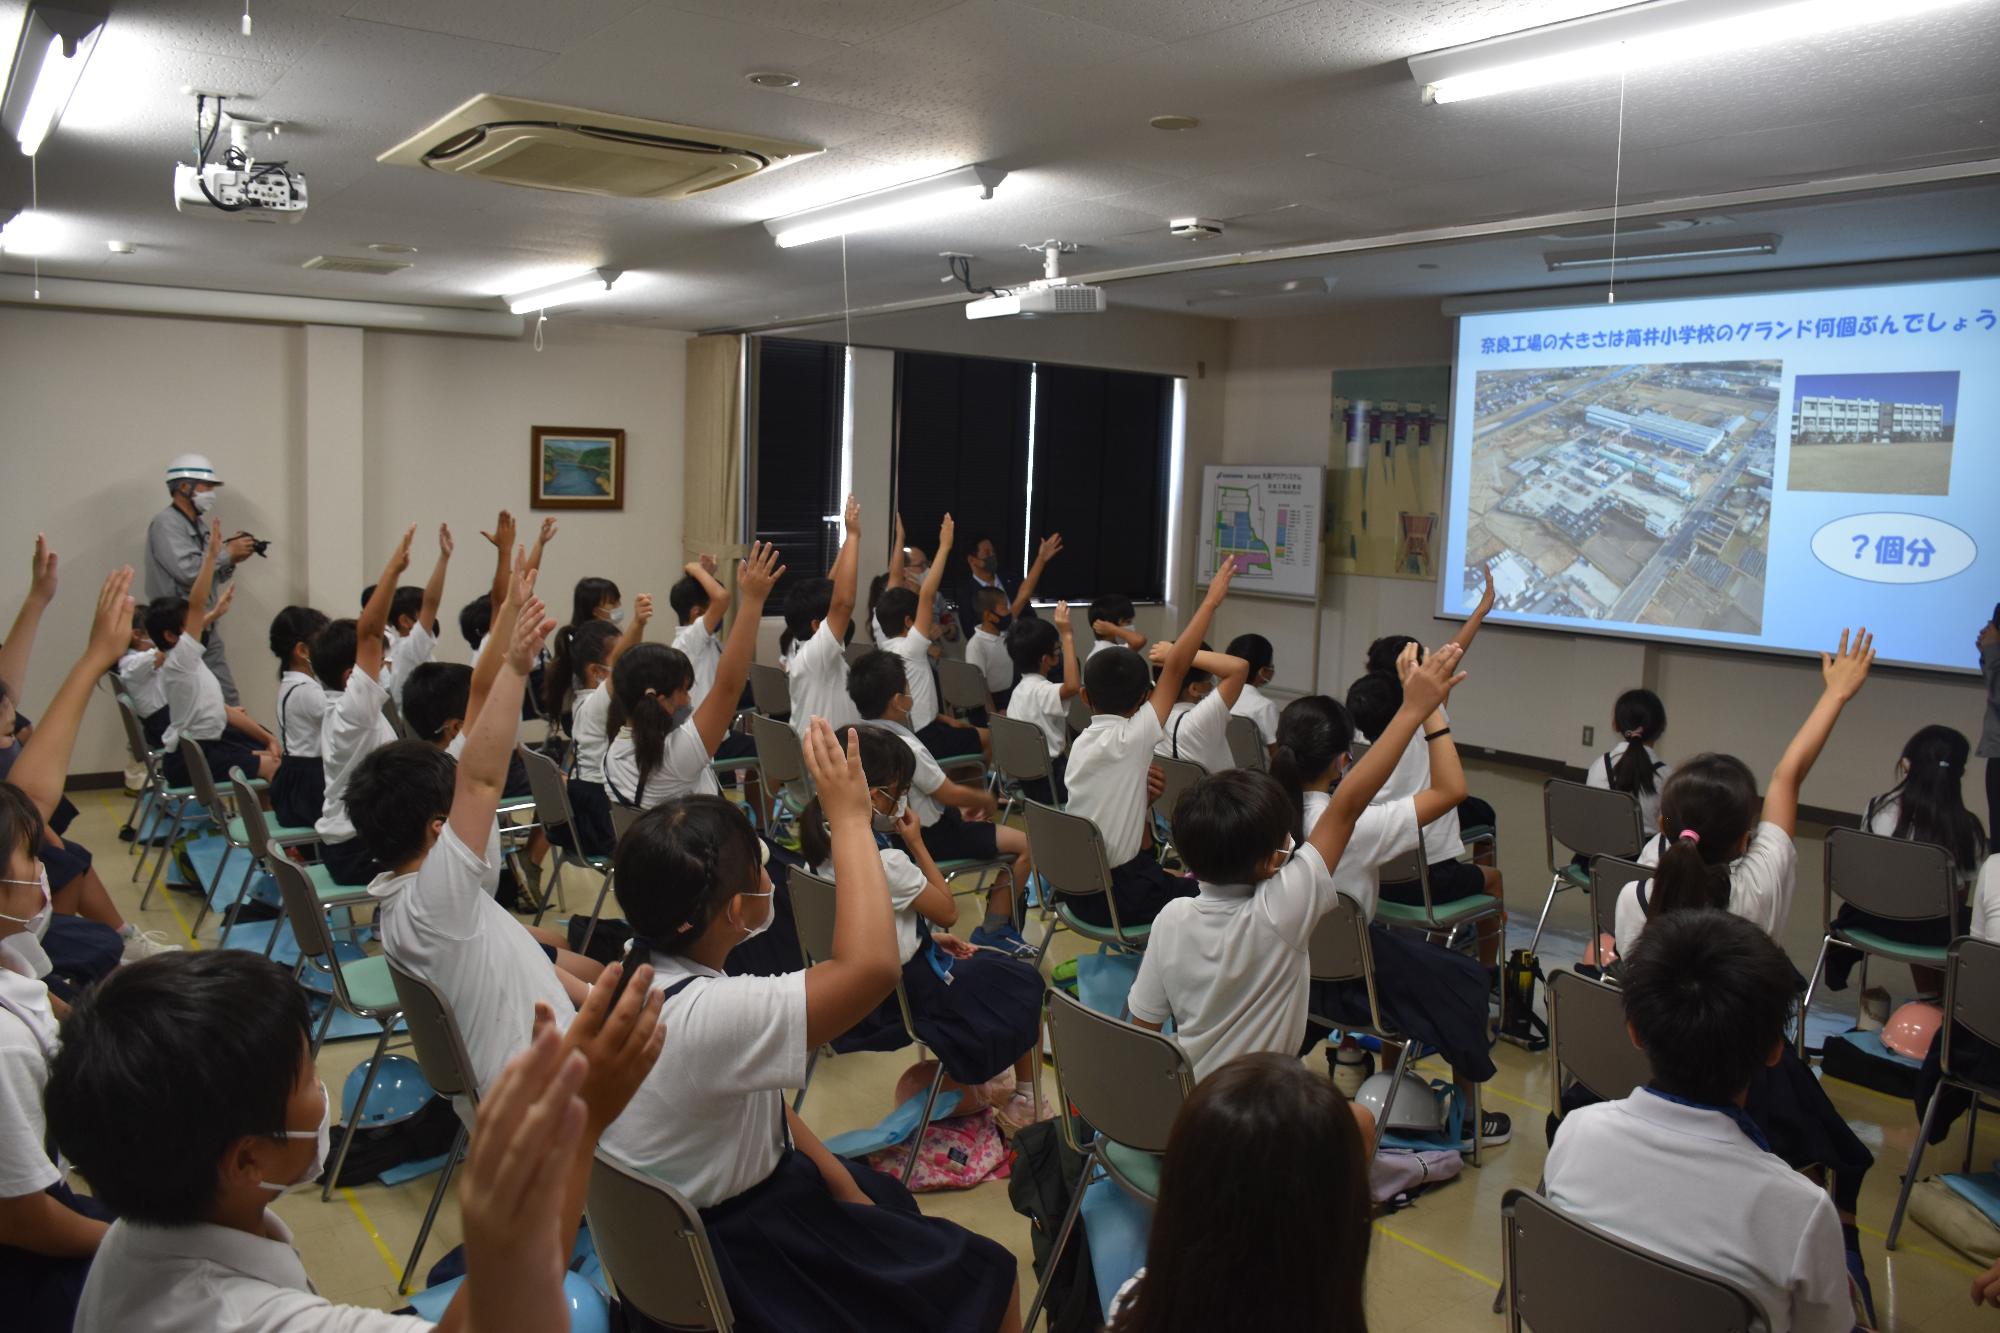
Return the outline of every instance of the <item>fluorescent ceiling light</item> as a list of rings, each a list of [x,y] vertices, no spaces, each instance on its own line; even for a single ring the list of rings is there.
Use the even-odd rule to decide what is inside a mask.
[[[15,214],[0,230],[0,250],[9,255],[36,256],[48,254],[56,248],[60,237],[60,227],[49,213],[30,210],[24,210]]]
[[[1595,77],[1622,69],[1629,72],[1682,61],[1709,60],[1732,53],[1946,8],[1967,0],[1771,0],[1650,0],[1594,15],[1412,57],[1407,62],[1428,103],[1442,104]]]
[[[522,314],[537,312],[556,306],[570,304],[602,297],[610,292],[623,271],[609,268],[597,268],[584,275],[506,298],[511,313]]]
[[[978,165],[970,165],[936,175],[764,222],[779,247],[789,248],[853,232],[924,219],[975,200],[990,198],[994,188],[1007,174],[1004,170]]]
[[[1748,237],[1722,238],[1700,243],[1691,242],[1618,251],[1614,254],[1610,249],[1546,253],[1544,257],[1549,272],[1562,272],[1575,270],[1679,261],[1758,256],[1776,254],[1781,239],[1774,234]]]
[[[35,5],[28,10],[0,112],[0,123],[19,145],[22,154],[34,156],[63,113],[103,28],[103,15]]]

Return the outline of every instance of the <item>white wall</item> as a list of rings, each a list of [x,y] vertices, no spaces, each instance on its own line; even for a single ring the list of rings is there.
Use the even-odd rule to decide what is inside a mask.
[[[1471,676],[1453,713],[1459,741],[1582,766],[1606,746],[1612,700],[1634,684],[1656,688],[1667,705],[1671,724],[1662,749],[1672,758],[1715,748],[1740,754],[1760,775],[1768,773],[1820,690],[1817,665],[1807,661],[1494,626],[1483,631],[1466,664]],[[1329,464],[1332,370],[1449,363],[1452,325],[1431,301],[1349,307],[1334,314],[1239,322],[1233,326],[1224,396],[1222,461]],[[1329,580],[1317,613],[1295,604],[1237,599],[1217,619],[1217,639],[1254,628],[1275,642],[1279,690],[1304,692],[1315,635],[1320,652],[1317,688],[1339,695],[1361,670],[1365,648],[1379,634],[1410,633],[1432,642],[1449,637],[1456,626],[1434,619],[1435,586],[1427,581],[1342,576]],[[1891,768],[1906,738],[1922,725],[1940,721],[1976,737],[1984,698],[1977,679],[1887,669],[1876,674],[1836,731],[1804,792],[1809,805],[1855,812],[1892,781]],[[1971,771],[1966,784],[1967,805],[1983,810],[1982,775]],[[1584,725],[1596,727],[1596,747],[1580,744]],[[1985,611],[1968,607],[1968,626]]]
[[[505,503],[528,529],[540,517],[527,511],[528,432],[533,424],[622,426],[628,431],[627,508],[619,515],[568,515],[545,564],[545,590],[566,617],[569,585],[588,572],[664,598],[680,548],[684,334],[563,322],[540,353],[520,342],[0,306],[0,402],[6,403],[6,486],[0,492],[0,525],[17,550],[0,554],[0,616],[10,617],[25,589],[33,534],[45,531],[61,558],[61,592],[43,626],[22,706],[38,715],[84,641],[96,587],[112,566],[141,560],[146,523],[165,503],[163,467],[174,454],[195,450],[213,456],[229,483],[215,512],[227,529],[246,528],[274,540],[269,559],[249,562],[223,632],[246,707],[268,721],[275,713],[275,665],[264,642],[271,616],[290,601],[312,600],[333,615],[350,615],[400,527],[420,519],[425,527],[410,581],[421,582],[433,557],[435,523],[450,521],[460,545],[446,595],[447,655],[465,656],[451,624],[457,607],[491,582],[491,549],[477,536]],[[73,763],[75,773],[105,773],[123,767],[123,737],[107,700],[91,708]]]

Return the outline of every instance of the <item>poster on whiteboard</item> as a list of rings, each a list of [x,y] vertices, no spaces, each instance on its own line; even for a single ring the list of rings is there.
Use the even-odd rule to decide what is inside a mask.
[[[1199,521],[1202,525],[1197,577],[1204,587],[1222,559],[1235,559],[1239,567],[1232,591],[1245,594],[1317,599],[1323,501],[1324,469],[1317,466],[1222,466],[1205,467]]]

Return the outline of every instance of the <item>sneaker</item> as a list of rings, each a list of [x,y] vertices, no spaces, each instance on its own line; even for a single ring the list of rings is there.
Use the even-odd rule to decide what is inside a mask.
[[[1025,940],[1010,923],[989,930],[983,926],[973,929],[969,936],[969,942],[975,945],[998,949],[1016,958],[1033,959],[1037,956],[1036,949]]]
[[[134,929],[131,934],[124,936],[121,961],[129,963],[161,953],[182,951],[183,945],[171,942],[170,938],[160,931],[142,931]]]
[[[1035,1106],[1035,1100],[1031,1089],[1017,1089],[1006,1102],[995,1108],[995,1114],[1003,1130],[1010,1136],[1035,1123],[1053,1118],[1055,1112],[1054,1101],[1045,1089],[1038,1115]]]
[[[1479,1141],[1481,1147],[1491,1147],[1503,1145],[1511,1140],[1511,1120],[1504,1112],[1482,1111]],[[1460,1142],[1460,1152],[1472,1152],[1474,1145],[1469,1135]]]

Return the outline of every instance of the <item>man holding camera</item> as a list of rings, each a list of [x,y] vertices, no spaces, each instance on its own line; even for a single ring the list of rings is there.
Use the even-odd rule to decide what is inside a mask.
[[[185,453],[169,464],[165,479],[172,503],[153,518],[149,526],[145,562],[145,590],[148,598],[187,597],[202,561],[207,539],[206,516],[223,484],[207,456]],[[240,532],[224,543],[212,577],[216,591],[235,574],[237,565],[255,553],[262,544],[251,534]],[[240,706],[239,693],[226,660],[219,627],[209,629],[203,658],[220,683],[227,704]]]

